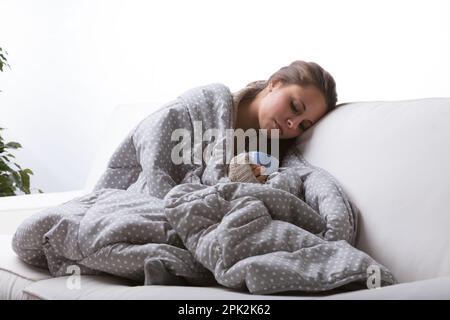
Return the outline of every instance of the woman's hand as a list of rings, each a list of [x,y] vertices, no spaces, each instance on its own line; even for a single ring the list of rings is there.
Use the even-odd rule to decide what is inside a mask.
[[[262,166],[260,165],[256,165],[252,164],[250,165],[252,170],[253,174],[257,180],[261,183],[265,183],[267,179],[268,176],[267,175],[263,175],[261,174],[262,170]]]

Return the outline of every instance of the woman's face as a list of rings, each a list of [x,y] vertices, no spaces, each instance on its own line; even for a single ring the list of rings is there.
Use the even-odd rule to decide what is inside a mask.
[[[261,99],[258,111],[258,118],[260,129],[268,129],[269,137],[271,129],[280,129],[279,136],[280,139],[287,139],[299,136],[323,117],[327,111],[325,99],[322,93],[315,87],[311,85],[307,86],[301,86],[294,84],[282,85],[281,80],[274,84],[270,83],[267,94]]]

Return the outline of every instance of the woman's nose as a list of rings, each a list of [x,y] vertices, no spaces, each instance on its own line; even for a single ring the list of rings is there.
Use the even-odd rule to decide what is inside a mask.
[[[287,122],[288,128],[292,129],[293,128],[296,126],[296,122],[295,121],[291,119],[287,119]]]

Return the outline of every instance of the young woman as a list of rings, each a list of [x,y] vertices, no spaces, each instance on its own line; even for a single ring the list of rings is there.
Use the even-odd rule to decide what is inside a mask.
[[[332,76],[317,63],[301,61],[294,61],[273,74],[267,81],[258,81],[251,83],[245,88],[233,95],[236,113],[236,129],[267,129],[269,138],[273,129],[278,129],[280,142],[280,158],[299,136],[314,125],[328,112],[335,108],[337,99],[336,85]],[[241,172],[237,173],[238,167],[230,167],[230,177],[232,181],[250,181],[254,178],[244,174],[244,168],[241,167]],[[252,166],[253,173],[259,182],[264,182],[267,176],[261,174],[261,166]]]

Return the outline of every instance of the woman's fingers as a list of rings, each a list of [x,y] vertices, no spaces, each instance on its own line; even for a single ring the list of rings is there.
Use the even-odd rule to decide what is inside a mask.
[[[259,165],[252,168],[253,175],[258,176],[264,174],[264,169],[266,169],[262,166]]]
[[[254,175],[259,182],[263,183],[267,180],[268,176],[266,175],[261,175],[263,167],[259,165],[257,167],[255,164],[253,168],[252,166],[252,171]]]
[[[257,177],[258,176],[261,174],[261,166],[257,165],[259,166],[254,165],[254,167],[252,169],[253,174]]]
[[[265,183],[267,179],[268,176],[262,175],[259,176],[255,178],[261,183]]]

